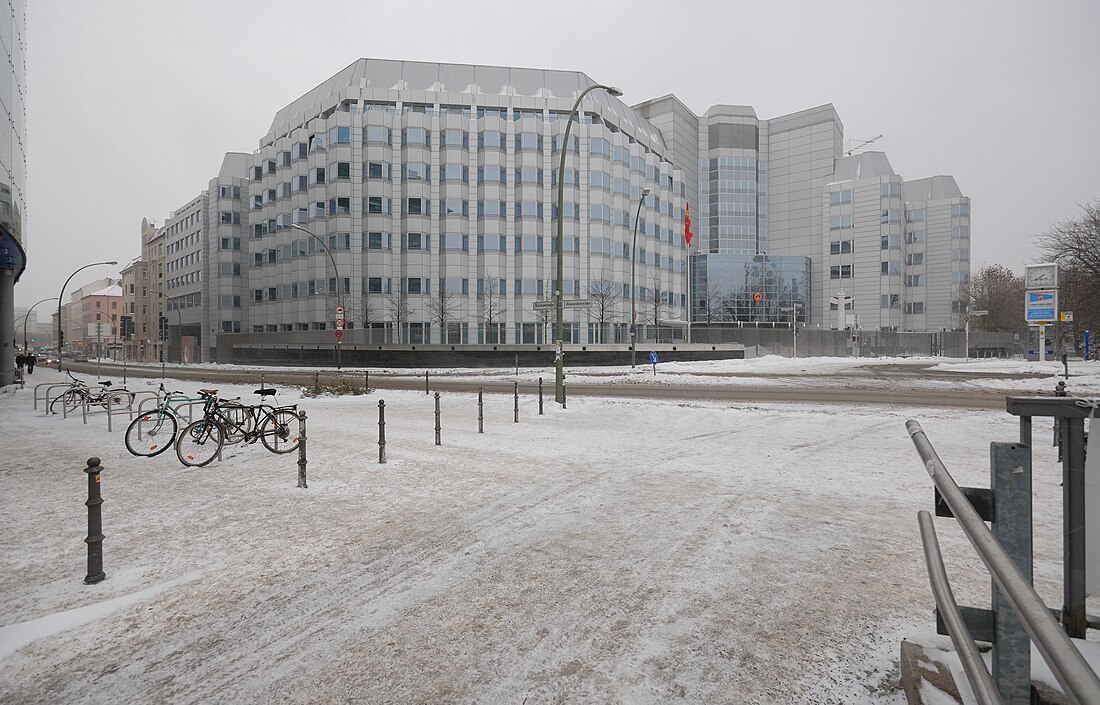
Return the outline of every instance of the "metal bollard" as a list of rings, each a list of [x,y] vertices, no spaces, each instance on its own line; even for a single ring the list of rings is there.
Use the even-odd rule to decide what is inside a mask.
[[[305,411],[298,411],[299,428],[298,439],[299,443],[298,454],[298,488],[307,488],[307,455],[306,444],[307,440],[306,431],[306,421],[307,417]]]
[[[386,464],[386,452],[385,448],[386,444],[385,433],[385,419],[384,415],[385,401],[380,399],[378,403],[379,413],[379,418],[378,422],[379,430],[379,438],[378,442],[379,448],[379,464]]]
[[[434,396],[435,400],[435,445],[440,446],[441,444],[440,406],[440,393],[436,392]]]
[[[519,423],[519,408],[518,385],[518,381],[514,381],[514,423]]]
[[[100,458],[92,457],[87,460],[87,466],[84,471],[88,476],[88,499],[85,504],[88,508],[88,534],[85,540],[87,547],[87,574],[84,580],[85,584],[93,584],[104,580],[102,543],[103,539],[101,507],[103,503],[100,484],[101,476]]]
[[[428,395],[430,394],[429,387],[429,373],[426,369],[425,374],[425,394]]]
[[[82,416],[83,420],[83,424],[87,425],[88,400],[89,396],[84,396],[81,400]]]
[[[314,387],[314,394],[315,396],[319,394],[319,372],[315,372]]]
[[[1061,441],[1061,427],[1062,421],[1060,417],[1055,417],[1053,421],[1053,434],[1052,447],[1059,447],[1057,461],[1062,462]],[[1055,397],[1067,397],[1066,385],[1064,381],[1059,381],[1056,386],[1054,393]]]
[[[539,397],[539,415],[543,415],[543,378],[539,377],[538,383]]]
[[[369,393],[369,371],[364,370],[364,392],[365,394]]]
[[[483,433],[483,388],[479,386],[478,391],[478,433]]]
[[[107,416],[107,429],[109,433],[113,432],[112,423],[112,395],[108,389],[106,402]]]
[[[562,388],[562,410],[566,409],[566,384],[563,379]]]

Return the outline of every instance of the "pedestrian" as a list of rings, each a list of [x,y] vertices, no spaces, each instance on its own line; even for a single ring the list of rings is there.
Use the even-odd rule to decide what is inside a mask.
[[[27,368],[28,374],[33,374],[34,367],[37,363],[37,358],[33,353],[26,357],[25,361]]]
[[[17,355],[15,360],[18,371],[22,374],[24,367],[26,363],[26,357],[21,353]]]

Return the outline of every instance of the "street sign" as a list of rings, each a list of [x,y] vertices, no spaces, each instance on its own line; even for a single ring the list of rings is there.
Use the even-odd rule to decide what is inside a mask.
[[[1050,323],[1057,320],[1057,290],[1043,290],[1041,291],[1027,291],[1025,305],[1025,320],[1030,324]]]
[[[758,303],[762,301],[763,297],[762,293],[758,292],[756,293],[755,293],[753,297],[754,301]]]
[[[989,311],[987,310],[974,310],[970,312],[971,317],[972,316],[979,316],[988,315]]]
[[[555,306],[555,302],[550,300],[546,300],[542,301],[535,301],[533,305],[534,310],[552,310]]]
[[[1062,311],[1061,314],[1061,322],[1073,322],[1073,311]]]
[[[650,354],[650,360],[653,365],[657,364],[658,360],[658,355],[655,351],[651,351]]]
[[[344,335],[344,330],[340,328],[337,328],[334,332],[335,338],[339,341],[341,340]]]
[[[564,308],[587,308],[590,303],[589,299],[575,299],[564,301]]]

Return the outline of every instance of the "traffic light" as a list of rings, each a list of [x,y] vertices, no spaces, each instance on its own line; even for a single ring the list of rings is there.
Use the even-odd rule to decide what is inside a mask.
[[[168,340],[167,317],[162,315],[159,319],[160,337],[162,341]]]
[[[64,345],[65,339],[64,332],[60,330],[59,331],[59,343],[58,348],[61,349]]]
[[[134,321],[132,316],[128,315],[120,315],[120,323],[119,327],[121,336],[127,340],[131,339],[134,333]]]

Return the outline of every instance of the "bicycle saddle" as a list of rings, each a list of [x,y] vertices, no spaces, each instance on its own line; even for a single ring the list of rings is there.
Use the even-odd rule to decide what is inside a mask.
[[[212,396],[217,394],[219,390],[215,389],[200,389],[198,394],[203,395]]]
[[[110,387],[113,383],[109,381],[101,381],[97,383],[104,387]]]
[[[277,390],[273,388],[265,388],[261,387],[261,388],[255,390],[254,394],[260,395],[261,397],[268,396],[273,396],[277,394]]]

